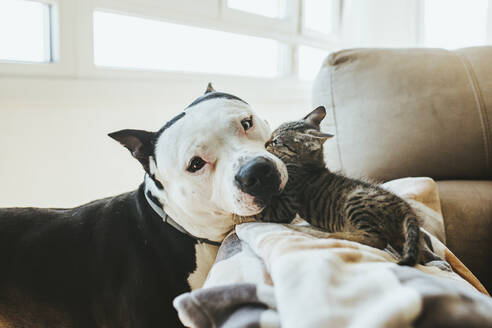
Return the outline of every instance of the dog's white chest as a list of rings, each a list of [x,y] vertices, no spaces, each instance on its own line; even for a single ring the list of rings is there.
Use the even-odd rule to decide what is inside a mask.
[[[202,287],[211,268],[214,263],[218,250],[218,246],[215,246],[203,243],[196,243],[195,248],[196,268],[194,272],[190,274],[187,280],[191,290],[194,290]]]

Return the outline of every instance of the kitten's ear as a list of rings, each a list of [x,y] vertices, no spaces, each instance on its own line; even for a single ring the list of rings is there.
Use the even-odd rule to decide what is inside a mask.
[[[326,139],[320,138],[307,133],[303,133],[298,141],[302,142],[303,147],[309,151],[312,152],[321,150]]]
[[[155,133],[141,130],[131,130],[127,129],[118,131],[108,134],[109,136],[117,141],[129,150],[134,158],[135,158],[141,163],[144,168],[146,172],[150,173],[149,170],[149,158],[153,155],[154,147]]]
[[[302,133],[302,137],[304,146],[308,148],[311,151],[317,151],[321,149],[326,140],[332,137],[333,137],[333,135],[325,133],[323,133],[314,129],[310,129]]]
[[[324,142],[328,139],[334,137],[334,135],[333,134],[325,133],[322,132],[314,129],[310,129],[306,131],[306,135],[307,134],[314,138],[322,140],[322,142]]]
[[[303,118],[303,120],[319,129],[320,128],[320,124],[326,115],[326,111],[324,107],[325,106],[319,106],[310,113]]]
[[[217,91],[213,88],[213,87],[211,82],[209,82],[207,86],[206,90],[204,94],[208,94],[209,93]]]

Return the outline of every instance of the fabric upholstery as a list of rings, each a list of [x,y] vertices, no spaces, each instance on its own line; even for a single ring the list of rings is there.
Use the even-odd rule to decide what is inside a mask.
[[[313,106],[324,105],[328,111],[321,129],[335,134],[335,138],[329,139],[325,145],[325,156],[329,169],[340,169],[350,176],[364,176],[385,181],[408,176],[428,176],[439,181],[440,196],[446,231],[447,246],[472,270],[488,289],[492,290],[492,256],[490,252],[492,225],[492,97],[492,46],[483,46],[450,51],[441,49],[354,49],[341,51],[331,55],[324,61],[313,86]]]
[[[488,290],[492,290],[492,254],[491,250],[492,242],[492,181],[440,181],[438,184],[442,210],[446,232],[448,248],[472,271]]]
[[[183,324],[188,327],[257,327],[261,328],[318,327],[449,327],[492,327],[492,300],[485,289],[469,270],[433,235],[423,231],[428,237],[428,245],[436,254],[447,262],[436,259],[413,268],[396,265],[399,256],[389,249],[381,250],[351,241],[328,238],[330,234],[302,225],[249,222],[240,224],[223,241],[214,264],[209,272],[203,288],[178,296],[173,303]],[[383,185],[403,198],[416,203],[439,217],[437,221],[442,222],[436,184],[430,178],[406,178],[391,181]],[[436,217],[423,215],[424,226],[428,220],[434,221]]]
[[[492,46],[449,51],[440,49],[357,49],[340,51],[331,55],[324,63],[314,84],[313,93],[314,106],[324,105],[329,113],[324,129],[336,135],[327,144],[327,163],[333,168],[339,168],[350,175],[371,177],[386,180],[407,176],[429,176],[435,179],[482,179],[491,177],[491,166],[492,144],[490,135],[492,114]]]

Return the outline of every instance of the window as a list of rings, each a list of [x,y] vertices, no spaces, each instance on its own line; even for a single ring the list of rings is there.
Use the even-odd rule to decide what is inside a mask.
[[[428,47],[440,47],[449,49],[486,44],[487,38],[487,26],[488,0],[425,0],[424,9],[424,45]]]
[[[336,9],[337,2],[330,0],[304,0],[303,3],[302,14],[303,28],[308,31],[325,34],[329,34],[333,33],[336,22],[334,21]]]
[[[18,0],[1,0],[0,5],[0,61],[36,62],[40,63],[53,61],[52,42],[51,6],[46,4],[32,1]]]
[[[170,71],[175,72],[205,73],[266,78],[285,78],[287,84],[298,78],[309,79],[314,76],[314,67],[318,67],[327,50],[340,47],[341,41],[337,38],[341,0],[183,0],[179,1],[163,0],[0,0],[0,73],[28,75],[83,76],[141,77],[158,76]],[[26,62],[44,65],[18,65]],[[124,73],[116,71],[125,69]]]
[[[94,15],[94,61],[97,66],[144,69],[182,71],[272,77],[279,75],[279,59],[280,47],[279,42],[269,39],[230,33],[158,21],[111,13],[96,11]]]
[[[298,54],[299,62],[299,77],[304,80],[310,80],[314,79],[316,75],[320,68],[323,61],[328,55],[328,50],[324,50],[307,46],[300,46]]]
[[[227,5],[229,8],[272,18],[282,18],[285,16],[286,8],[286,0],[227,0]]]

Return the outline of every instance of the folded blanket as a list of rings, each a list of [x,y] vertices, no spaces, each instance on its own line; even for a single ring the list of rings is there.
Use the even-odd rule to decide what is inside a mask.
[[[467,268],[444,246],[444,231],[436,184],[429,178],[409,178],[392,181],[385,186],[409,201],[424,219],[424,229],[429,231],[427,241],[430,248],[439,256],[448,262],[435,261],[412,268],[396,265],[397,257],[391,250],[381,250],[353,242],[319,237],[319,233],[311,233],[306,229],[299,231],[298,226],[267,223],[245,223],[237,226],[235,231],[226,237],[203,288],[177,297],[173,303],[184,325],[192,327],[365,327],[492,327],[492,300],[485,289]]]

